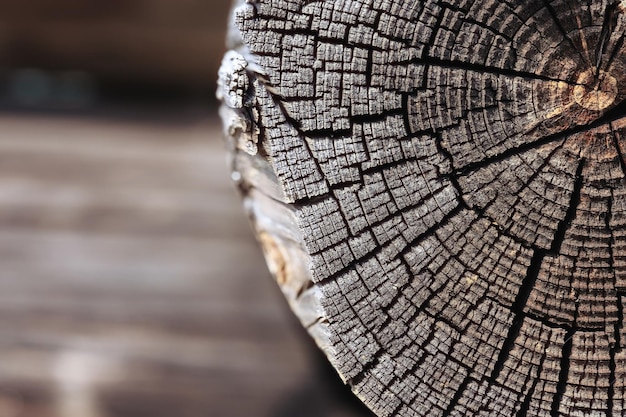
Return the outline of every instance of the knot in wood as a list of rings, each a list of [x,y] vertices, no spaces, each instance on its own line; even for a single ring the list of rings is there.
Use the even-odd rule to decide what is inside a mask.
[[[618,94],[618,84],[616,78],[606,71],[590,69],[581,74],[573,91],[575,101],[581,106],[587,109],[595,111],[603,110],[613,105]]]

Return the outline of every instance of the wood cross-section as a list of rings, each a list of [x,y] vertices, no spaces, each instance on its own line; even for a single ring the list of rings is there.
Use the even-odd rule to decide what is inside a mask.
[[[251,104],[259,118],[258,154],[251,157],[233,147],[234,169],[240,173],[240,186],[261,235],[277,236],[267,250],[282,253],[278,277],[292,305],[338,371],[358,396],[380,416],[593,416],[616,417],[626,414],[626,361],[623,312],[626,287],[626,16],[623,1],[533,0],[524,1],[406,0],[252,0],[236,9],[235,18],[242,42],[238,50],[248,60],[247,73],[256,86]],[[245,118],[237,109],[225,107],[223,113]]]

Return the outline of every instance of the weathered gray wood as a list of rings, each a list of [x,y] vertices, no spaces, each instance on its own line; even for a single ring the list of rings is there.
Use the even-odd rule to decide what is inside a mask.
[[[239,6],[234,16],[244,42],[226,57],[219,79],[225,125],[233,146],[234,172],[275,274],[292,305],[345,381],[380,416],[621,416],[625,414],[626,354],[624,350],[623,302],[626,295],[626,101],[626,19],[623,2],[558,0],[488,1],[255,0]]]

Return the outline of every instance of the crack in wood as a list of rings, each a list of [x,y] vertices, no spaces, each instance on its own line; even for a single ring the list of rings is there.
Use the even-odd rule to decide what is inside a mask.
[[[468,164],[455,170],[452,175],[457,176],[462,176],[497,162],[501,161],[528,151],[569,137],[573,135],[586,132],[597,128],[604,125],[609,125],[616,121],[626,117],[626,100],[621,102],[594,121],[585,125],[579,125],[541,138],[531,142],[525,143],[519,146],[511,148],[504,152],[484,159],[480,161]]]
[[[528,316],[524,310],[533,289],[537,280],[544,260],[546,256],[551,255],[558,254],[565,239],[565,235],[570,225],[576,214],[576,210],[580,202],[580,194],[583,184],[583,178],[582,173],[585,163],[585,159],[581,159],[578,166],[575,178],[575,182],[566,214],[555,233],[550,250],[537,249],[534,253],[524,281],[521,286],[511,310],[515,313],[515,318],[513,323],[502,346],[489,380],[495,384],[511,351],[515,345],[515,342],[520,333],[524,320]],[[572,326],[567,333],[572,333],[577,330],[576,326]]]
[[[596,79],[599,75],[602,64],[602,57],[603,57],[613,32],[617,24],[619,12],[620,12],[620,1],[615,1],[609,4],[608,4],[605,10],[600,37],[597,44],[595,52],[596,54]]]
[[[560,409],[561,403],[566,389],[570,366],[570,359],[573,347],[573,337],[576,332],[575,328],[565,334],[561,355],[560,368],[558,380],[556,387],[556,392],[553,398],[551,409],[551,417],[561,417]]]
[[[607,417],[613,417],[613,412],[615,401],[615,393],[616,371],[617,366],[616,361],[616,354],[621,351],[621,331],[623,324],[623,306],[621,297],[618,292],[616,295],[617,313],[617,319],[614,325],[613,342],[610,346],[609,351],[610,360],[609,361],[609,384],[607,396]],[[614,266],[614,249],[613,247],[615,240],[611,225],[613,218],[614,193],[611,189],[611,195],[608,201],[608,205],[607,212],[605,216],[605,225],[610,237],[608,248],[609,248],[609,266],[612,271],[614,288],[617,288],[617,278]]]
[[[429,405],[433,414],[446,416],[491,413],[519,417],[558,417],[567,410],[594,411],[596,393],[604,395],[607,417],[617,415],[622,404],[619,377],[623,307],[616,271],[621,268],[622,226],[626,159],[623,148],[626,107],[623,71],[626,67],[621,2],[574,4],[542,0],[522,6],[513,2],[489,1],[479,5],[454,0],[414,2],[332,2],[255,0],[252,11],[240,14],[239,26],[265,77],[258,81],[270,97],[259,99],[260,153],[276,171],[276,179],[287,194],[304,243],[305,263],[315,277],[295,298],[316,286],[325,308],[310,326],[328,328],[327,353],[368,405],[383,415],[424,416]],[[591,358],[580,368],[578,361],[592,339],[609,336],[604,362]],[[569,386],[578,378],[594,378],[594,369],[609,386]],[[295,148],[297,157],[279,159]],[[608,187],[610,195],[608,208],[603,207]],[[616,296],[616,304],[600,304]],[[458,372],[452,379],[446,369]]]
[[[587,62],[588,66],[592,68],[592,65],[582,53],[577,46],[570,37],[564,27],[560,20],[556,11],[550,2],[550,0],[542,0],[543,3],[546,9],[549,13],[555,25],[565,41],[571,45],[573,51],[578,54],[583,61]]]

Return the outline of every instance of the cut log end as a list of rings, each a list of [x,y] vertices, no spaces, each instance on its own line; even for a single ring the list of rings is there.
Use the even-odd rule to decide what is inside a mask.
[[[626,360],[624,318],[626,287],[626,21],[623,2],[511,1],[348,1],[258,0],[241,4],[234,16],[243,41],[226,57],[219,79],[227,135],[231,139],[233,170],[271,269],[290,304],[346,382],[378,416],[595,416],[614,417],[626,414]]]

